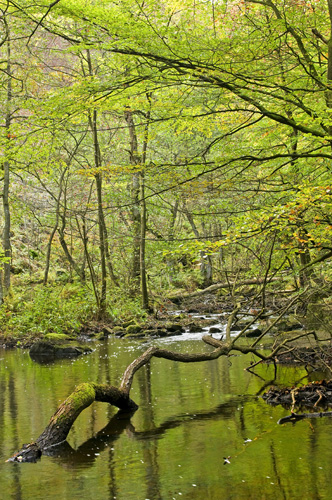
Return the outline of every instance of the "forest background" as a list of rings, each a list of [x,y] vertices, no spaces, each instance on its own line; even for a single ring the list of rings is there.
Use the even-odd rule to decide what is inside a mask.
[[[221,283],[229,283],[217,293],[230,295],[235,305],[253,295],[262,310],[270,305],[267,289],[276,297],[300,295],[302,308],[315,300],[330,304],[332,241],[331,167],[332,153],[332,0],[316,0],[166,1],[106,0],[0,1],[0,84],[2,235],[0,291],[0,331],[6,336],[37,336],[41,334],[79,332],[85,324],[115,323],[159,313],[168,306],[170,298]],[[262,279],[263,286],[253,292],[240,284]]]

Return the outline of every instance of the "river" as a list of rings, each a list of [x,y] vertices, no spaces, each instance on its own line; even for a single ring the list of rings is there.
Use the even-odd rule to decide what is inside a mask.
[[[44,456],[35,464],[5,462],[21,445],[38,437],[56,408],[79,383],[87,381],[117,385],[126,366],[149,346],[155,343],[179,352],[201,352],[210,348],[197,339],[174,338],[170,340],[152,340],[148,342],[110,338],[107,342],[93,344],[94,353],[72,360],[61,360],[48,364],[39,364],[31,360],[28,351],[0,349],[0,498],[6,500],[57,500],[61,499],[126,500],[162,500],[183,499],[198,500],[327,499],[332,499],[331,469],[332,465],[332,419],[315,419],[279,426],[276,421],[290,412],[280,407],[270,407],[259,397],[271,383],[283,385],[306,382],[320,378],[322,374],[311,375],[308,380],[304,368],[278,368],[276,381],[273,366],[260,365],[255,370],[258,377],[244,370],[251,360],[250,356],[233,356],[210,362],[184,364],[153,358],[151,365],[140,370],[135,376],[131,396],[140,406],[130,421],[116,419],[116,409],[104,403],[95,403],[80,415],[69,434],[67,447],[53,456]]]

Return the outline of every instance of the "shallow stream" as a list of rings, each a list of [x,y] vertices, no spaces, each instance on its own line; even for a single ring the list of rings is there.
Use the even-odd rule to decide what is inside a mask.
[[[4,463],[21,445],[38,437],[57,407],[80,382],[89,381],[118,385],[124,370],[129,363],[153,343],[180,352],[199,352],[212,349],[199,340],[183,336],[146,342],[110,338],[107,342],[94,344],[95,349],[92,354],[73,360],[63,360],[47,364],[39,364],[31,360],[28,351],[0,349],[0,500],[47,500],[92,498],[96,500],[164,500],[181,499],[200,500],[325,499],[332,499],[332,419],[318,419],[279,426],[276,421],[290,412],[280,407],[270,407],[259,397],[271,383],[284,385],[303,383],[320,378],[324,375],[317,373],[309,378],[301,367],[278,368],[276,381],[273,366],[260,365],[255,369],[258,377],[244,370],[251,362],[251,356],[233,356],[210,362],[183,364],[154,358],[149,366],[136,373],[131,395],[140,408],[129,421],[115,419],[116,409],[104,403],[95,403],[80,415],[69,435],[67,448],[58,456],[44,456],[35,464]]]

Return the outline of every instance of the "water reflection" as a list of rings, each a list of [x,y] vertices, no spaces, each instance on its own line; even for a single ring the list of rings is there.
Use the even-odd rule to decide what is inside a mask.
[[[332,497],[330,470],[332,463],[332,450],[329,444],[332,423],[329,419],[312,422],[300,422],[295,426],[279,426],[275,423],[289,412],[279,407],[270,407],[258,396],[272,384],[288,385],[295,380],[308,381],[308,376],[302,368],[278,369],[276,374],[273,366],[256,366],[257,377],[243,370],[250,360],[242,355],[196,364],[183,364],[157,359],[136,374],[131,396],[141,406],[134,415],[125,415],[106,404],[95,403],[81,414],[64,445],[50,449],[37,464],[4,464],[5,460],[24,443],[38,436],[59,404],[79,383],[90,380],[117,385],[126,366],[146,348],[146,344],[111,339],[108,343],[96,345],[95,353],[83,358],[60,361],[50,365],[37,365],[22,351],[1,352],[0,363],[0,459],[1,487],[0,498],[26,500],[80,499],[84,498],[130,500],[169,500],[182,497],[197,500],[244,499],[328,499]],[[177,341],[168,347],[178,351],[197,352],[207,348],[202,343]],[[229,463],[224,464],[224,457],[229,457]]]

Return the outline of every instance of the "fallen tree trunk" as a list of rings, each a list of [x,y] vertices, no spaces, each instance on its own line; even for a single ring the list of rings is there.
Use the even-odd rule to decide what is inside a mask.
[[[273,278],[267,281],[263,279],[250,279],[242,281],[236,282],[229,282],[217,283],[210,286],[201,290],[196,290],[198,291],[171,295],[168,296],[168,299],[174,302],[179,301],[184,299],[198,297],[207,293],[211,293],[223,288],[230,288],[248,285],[261,285],[265,283],[267,284],[271,282],[279,281],[279,278]]]
[[[81,412],[95,401],[106,402],[128,412],[135,412],[138,407],[136,403],[130,399],[129,394],[132,385],[134,374],[143,366],[149,362],[152,357],[157,357],[185,363],[214,360],[223,355],[227,355],[233,349],[246,353],[251,352],[256,353],[261,359],[265,359],[264,355],[255,350],[239,346],[235,347],[230,343],[223,343],[209,336],[204,336],[202,340],[216,348],[213,351],[193,354],[185,353],[178,353],[155,347],[151,347],[129,365],[125,371],[119,388],[111,386],[92,383],[84,383],[77,386],[73,393],[61,404],[51,418],[49,423],[40,436],[33,442],[25,445],[6,461],[15,462],[35,462],[45,450],[64,442],[74,422]]]
[[[59,444],[65,441],[73,424],[81,412],[95,401],[106,402],[128,412],[136,411],[138,407],[134,401],[129,398],[128,394],[115,387],[101,384],[89,383],[81,383],[73,392],[58,408],[51,418],[49,423],[45,429],[35,442],[23,445],[22,449],[13,455],[8,461],[25,462],[34,462],[41,456],[43,451],[51,447]]]

